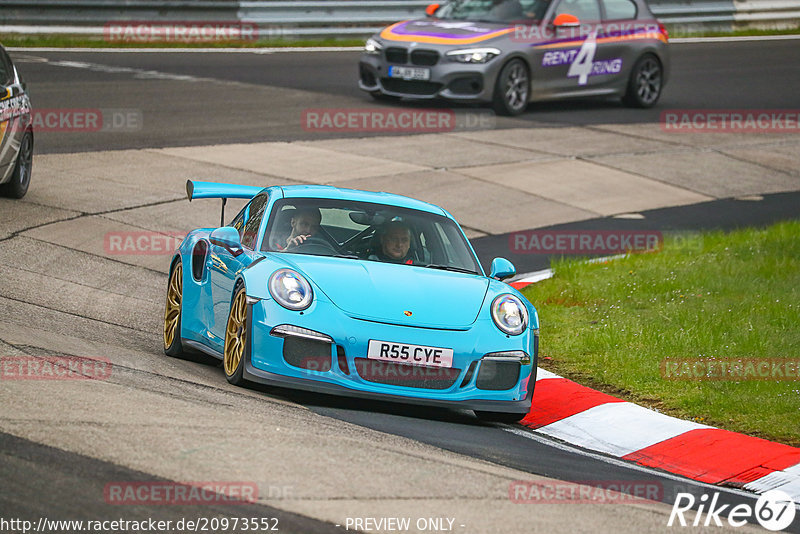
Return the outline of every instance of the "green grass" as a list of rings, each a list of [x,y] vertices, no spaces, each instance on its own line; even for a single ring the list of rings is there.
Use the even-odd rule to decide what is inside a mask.
[[[275,40],[246,40],[199,42],[176,42],[172,41],[152,42],[127,42],[107,41],[101,36],[92,37],[68,35],[33,35],[7,34],[0,39],[5,47],[45,47],[68,48],[253,48],[276,47],[312,47],[343,46],[363,46],[365,39],[355,38],[300,39],[296,40],[285,39]]]
[[[273,47],[312,47],[335,46],[363,46],[365,38],[355,37],[339,38],[242,40],[211,42],[127,42],[107,41],[100,35],[96,36],[49,34],[26,35],[22,34],[5,34],[0,40],[5,47],[45,47],[68,48],[250,48]],[[712,37],[735,36],[778,35],[796,34],[800,33],[800,27],[776,30],[746,29],[727,31],[707,31],[689,32],[683,31],[681,25],[667,25],[671,37]]]
[[[661,362],[666,358],[790,358],[800,362],[800,221],[781,223],[766,229],[749,229],[728,233],[702,233],[689,240],[665,238],[664,249],[657,253],[635,254],[599,265],[573,260],[554,262],[555,278],[526,287],[523,293],[539,310],[542,336],[540,366],[574,380],[679,417],[735,431],[800,446],[800,381],[679,381],[662,379]]]

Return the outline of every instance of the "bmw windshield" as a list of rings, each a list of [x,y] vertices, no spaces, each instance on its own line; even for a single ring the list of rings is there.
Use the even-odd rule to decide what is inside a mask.
[[[277,201],[272,211],[262,248],[269,251],[326,256],[418,266],[474,274],[482,274],[478,262],[457,224],[447,217],[427,212],[387,205],[340,200],[291,198]]]
[[[439,9],[436,13],[437,18],[444,20],[457,20],[486,22],[509,23],[521,21],[538,21],[543,18],[547,9],[550,4],[550,0],[463,0],[450,3]]]

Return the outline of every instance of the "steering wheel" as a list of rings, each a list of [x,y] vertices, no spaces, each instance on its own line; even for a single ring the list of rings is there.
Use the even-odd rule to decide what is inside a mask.
[[[333,255],[337,253],[334,247],[324,238],[316,236],[311,236],[298,245],[287,247],[286,252],[292,252],[296,251],[308,254]]]

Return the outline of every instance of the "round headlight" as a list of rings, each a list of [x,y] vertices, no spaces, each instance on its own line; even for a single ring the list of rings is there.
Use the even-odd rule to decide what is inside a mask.
[[[282,306],[288,309],[297,311],[306,309],[310,306],[313,300],[313,292],[311,287],[307,280],[298,273],[289,269],[280,269],[272,274],[269,281],[269,290],[274,299]]]
[[[505,333],[511,335],[519,335],[528,327],[528,314],[525,305],[516,297],[510,294],[505,294],[497,297],[493,300],[491,308],[492,318],[499,329]]]

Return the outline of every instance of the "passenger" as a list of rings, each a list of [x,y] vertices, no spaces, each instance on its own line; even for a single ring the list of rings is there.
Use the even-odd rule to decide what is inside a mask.
[[[391,221],[385,225],[380,231],[380,241],[381,249],[379,253],[370,257],[369,259],[395,263],[413,264],[413,256],[411,252],[411,230],[408,225],[400,221]]]

